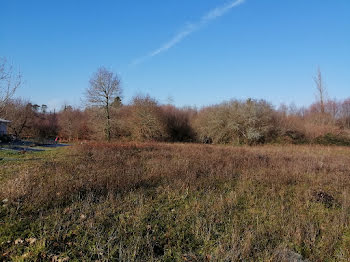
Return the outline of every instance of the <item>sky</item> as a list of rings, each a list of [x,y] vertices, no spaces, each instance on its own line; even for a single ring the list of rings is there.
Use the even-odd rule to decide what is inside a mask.
[[[148,94],[162,103],[172,102],[178,106],[200,106],[210,105],[233,99],[257,98],[267,100],[275,105],[294,103],[298,106],[307,106],[315,100],[315,86],[313,80],[319,66],[322,71],[329,97],[339,99],[350,97],[350,0],[344,0],[147,0],[51,0],[0,0],[0,57],[5,57],[21,70],[25,82],[16,95],[40,105],[45,104],[58,111],[64,103],[80,107],[84,100],[84,92],[89,85],[89,79],[101,65],[120,75],[123,92],[123,102],[128,103],[134,95]]]

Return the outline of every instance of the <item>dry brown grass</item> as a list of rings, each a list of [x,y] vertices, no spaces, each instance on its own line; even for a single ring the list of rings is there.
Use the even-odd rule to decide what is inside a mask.
[[[0,199],[9,199],[8,205],[2,208],[3,236],[0,240],[1,251],[8,257],[18,258],[28,253],[31,258],[51,258],[55,256],[89,260],[153,261],[277,261],[278,252],[285,249],[292,250],[313,261],[348,261],[350,257],[350,149],[342,147],[306,146],[279,146],[239,147],[188,144],[128,143],[102,144],[91,143],[70,148],[62,157],[29,164],[1,184]],[[40,246],[20,248],[12,242],[19,237],[24,238],[30,236],[39,239]],[[27,221],[30,216],[29,228],[17,230],[19,220]]]

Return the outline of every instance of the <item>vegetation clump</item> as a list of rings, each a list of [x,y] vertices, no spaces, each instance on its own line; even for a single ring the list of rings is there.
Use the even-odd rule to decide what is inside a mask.
[[[275,133],[277,127],[273,109],[271,105],[262,100],[258,101],[249,99],[246,101],[240,101],[234,100],[215,106],[207,108],[200,112],[196,120],[196,128],[199,141],[205,142],[209,140],[217,144],[259,144],[271,141],[275,138]]]

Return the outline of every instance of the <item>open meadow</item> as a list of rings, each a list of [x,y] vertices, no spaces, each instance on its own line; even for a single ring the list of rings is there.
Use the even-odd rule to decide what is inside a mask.
[[[124,1],[112,0],[90,1],[48,1],[2,0],[0,8],[0,261],[28,262],[33,261],[66,262],[70,261],[125,262],[350,262],[350,0],[328,1],[313,0],[279,1],[228,0]]]
[[[295,257],[311,261],[350,261],[350,147],[307,145],[224,146],[214,145],[150,143],[89,143],[68,147],[24,154],[4,150],[0,151],[0,246],[0,260],[28,261],[298,261],[288,259]]]

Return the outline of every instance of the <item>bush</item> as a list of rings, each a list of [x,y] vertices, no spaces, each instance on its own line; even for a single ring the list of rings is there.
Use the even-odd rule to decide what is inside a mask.
[[[89,127],[90,126],[88,122],[88,116],[86,111],[81,111],[77,109],[73,109],[73,108],[68,106],[58,114],[59,135],[62,139],[70,141],[73,140],[80,140],[89,139],[91,131]]]
[[[166,127],[169,141],[174,142],[191,142],[195,141],[195,136],[193,128],[191,124],[191,119],[193,115],[194,115],[196,111],[192,109],[179,109],[173,106],[170,105],[162,107],[163,118],[165,122]]]
[[[158,104],[156,100],[148,96],[138,96],[134,98],[131,107],[131,113],[130,126],[131,136],[133,140],[140,141],[165,141],[168,137],[166,126],[161,109]]]
[[[287,131],[283,133],[283,134],[279,140],[285,143],[296,144],[304,144],[308,142],[308,140],[305,135],[305,134],[299,131],[295,130],[287,130]]]
[[[350,140],[348,137],[340,136],[342,135],[337,135],[330,133],[327,134],[316,138],[313,142],[317,144],[325,145],[329,145],[346,146],[350,146]]]
[[[194,125],[199,141],[206,143],[211,142],[218,144],[258,144],[268,142],[274,140],[277,134],[275,113],[271,105],[265,101],[248,99],[246,102],[234,100],[210,107],[205,108],[200,111]]]

